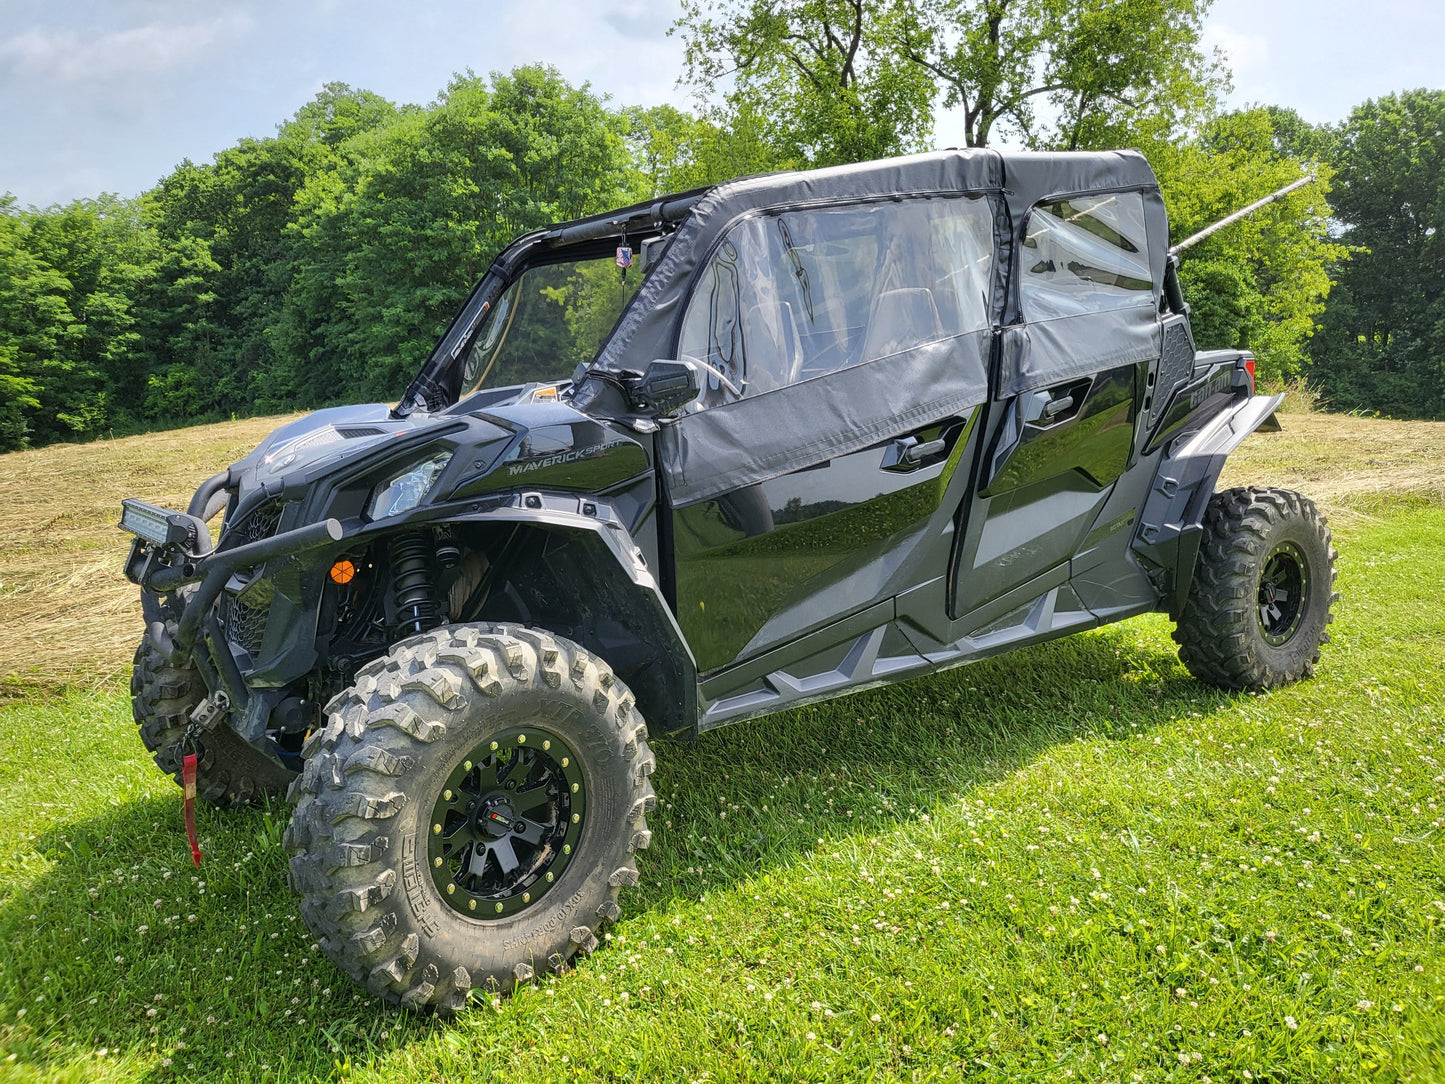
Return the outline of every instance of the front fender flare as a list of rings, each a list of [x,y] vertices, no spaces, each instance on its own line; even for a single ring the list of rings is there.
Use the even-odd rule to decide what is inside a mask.
[[[643,714],[655,733],[684,737],[697,731],[697,671],[694,657],[641,548],[614,509],[603,499],[560,494],[522,493],[501,506],[446,517],[446,522],[458,525],[519,525],[569,537],[588,546],[588,568],[595,573],[603,597],[579,598],[558,605],[565,609],[570,603],[578,614],[592,609],[605,612],[656,653],[659,673],[647,675],[646,683],[628,679]],[[608,655],[600,638],[589,644],[586,636],[572,638],[605,659]]]

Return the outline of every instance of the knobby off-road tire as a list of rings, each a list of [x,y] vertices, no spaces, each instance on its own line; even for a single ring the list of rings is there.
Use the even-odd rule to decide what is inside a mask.
[[[1181,660],[1196,678],[1229,690],[1260,690],[1275,687],[1312,675],[1333,618],[1330,607],[1340,597],[1334,590],[1336,553],[1326,521],[1312,501],[1294,491],[1251,486],[1218,492],[1210,500],[1203,521],[1204,532],[1188,598],[1174,634]]]
[[[325,952],[347,974],[383,1000],[404,1006],[454,1011],[466,1005],[471,990],[504,992],[546,967],[559,971],[575,953],[595,950],[600,927],[619,918],[618,890],[638,882],[635,854],[651,841],[645,817],[657,802],[648,778],[655,764],[633,696],[603,662],[569,640],[518,626],[455,625],[410,638],[358,671],[356,684],[327,704],[328,723],[303,746],[305,768],[291,790],[297,804],[284,841],[290,855],[290,884],[300,895],[303,918]],[[560,834],[550,849],[522,850],[536,856],[531,891],[538,897],[524,904],[521,886],[512,890],[507,914],[492,896],[444,891],[480,883],[452,873],[457,852],[441,857],[447,836],[458,823],[475,838],[485,825],[461,803],[480,793],[479,809],[504,800],[525,808],[541,778],[561,778],[568,772],[550,816],[569,839],[566,865],[545,866],[546,854],[561,855]],[[518,757],[517,794],[500,794],[500,757]],[[505,804],[496,819],[522,833],[526,815]]]
[[[199,673],[194,667],[175,667],[146,632],[135,653],[131,683],[133,715],[143,742],[159,768],[181,785],[182,752],[181,743],[193,710],[205,698],[207,690]],[[197,741],[197,795],[220,809],[257,804],[265,798],[281,798],[294,775],[261,754],[223,724],[203,734]]]

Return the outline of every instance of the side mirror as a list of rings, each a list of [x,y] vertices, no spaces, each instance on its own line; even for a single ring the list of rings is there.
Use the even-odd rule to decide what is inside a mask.
[[[662,256],[671,239],[670,235],[649,238],[643,241],[641,247],[641,261],[643,270],[650,270]]]
[[[632,405],[640,412],[662,417],[671,414],[694,401],[701,392],[701,383],[697,369],[690,361],[657,359],[651,362],[645,371],[629,388]]]

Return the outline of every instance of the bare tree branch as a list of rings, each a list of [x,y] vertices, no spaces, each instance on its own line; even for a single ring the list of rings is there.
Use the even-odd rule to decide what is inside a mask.
[[[852,39],[844,65],[841,84],[845,88],[855,81],[854,62],[862,37],[863,0],[853,0],[854,20]]]

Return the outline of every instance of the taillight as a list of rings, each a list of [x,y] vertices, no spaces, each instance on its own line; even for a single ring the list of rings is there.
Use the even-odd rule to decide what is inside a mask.
[[[1250,355],[1246,355],[1243,361],[1243,365],[1249,376],[1250,393],[1253,394],[1256,380],[1256,359]]]

